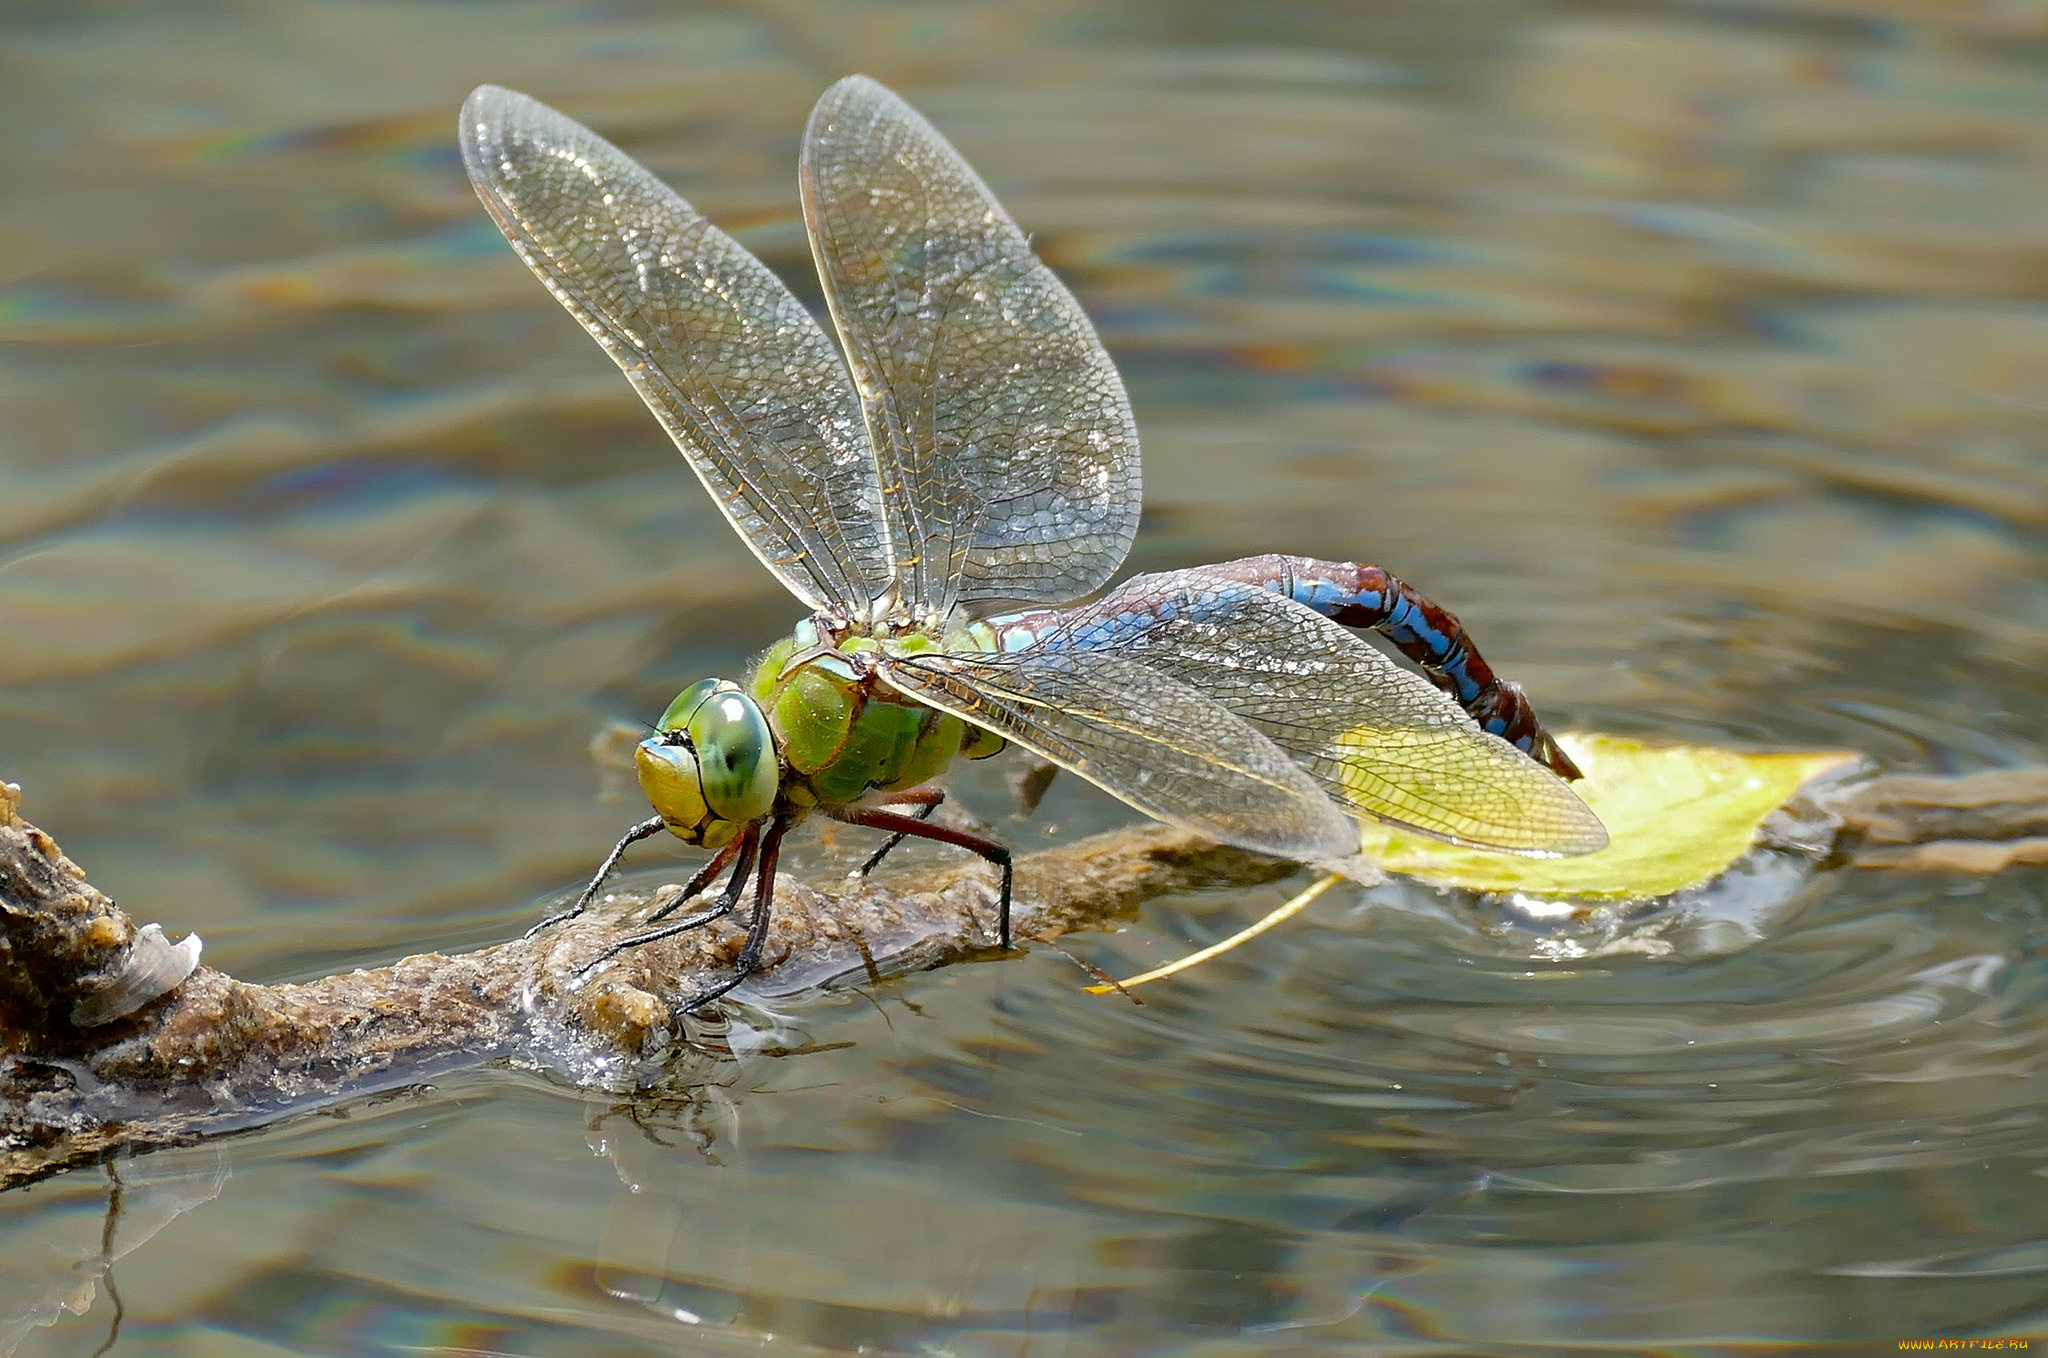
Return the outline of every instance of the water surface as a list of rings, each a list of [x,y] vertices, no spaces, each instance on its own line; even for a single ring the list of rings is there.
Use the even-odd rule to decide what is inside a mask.
[[[735,670],[795,620],[604,357],[516,264],[471,198],[453,146],[454,108],[480,80],[522,87],[613,135],[813,296],[793,186],[795,142],[815,94],[853,69],[892,83],[953,137],[1084,300],[1129,379],[1147,458],[1141,570],[1271,550],[1380,561],[1452,608],[1559,724],[1779,748],[1844,745],[1890,767],[1951,772],[2041,762],[2048,721],[2048,308],[2048,10],[1939,0],[1778,0],[1748,5],[1482,0],[1272,4],[393,4],[16,6],[0,23],[0,172],[0,774],[103,887],[244,978],[291,979],[504,938],[577,880],[639,810],[585,746],[608,720],[652,717],[690,679]],[[122,1311],[117,1354],[1221,1353],[1511,1352],[1823,1344],[1888,1353],[1900,1337],[2048,1333],[2048,910],[2038,869],[1982,880],[1802,872],[1745,913],[1647,922],[1634,949],[1562,948],[1480,904],[1405,887],[1327,898],[1303,920],[1155,994],[1143,1008],[1079,993],[1085,976],[1054,951],[741,1016],[731,1061],[695,1067],[666,1101],[591,1099],[544,1072],[489,1070],[231,1142],[126,1161],[112,1288],[96,1280],[109,1182],[81,1172],[0,1202],[0,1339],[36,1356],[92,1354]],[[1288,887],[1161,902],[1125,932],[1076,944],[1118,974],[1213,940],[1283,898]],[[1124,821],[1115,802],[1064,782],[1032,821],[1012,822],[998,773],[977,770],[960,795],[1025,849]],[[808,840],[795,868],[829,873],[849,849]],[[648,850],[651,881],[685,862]]]

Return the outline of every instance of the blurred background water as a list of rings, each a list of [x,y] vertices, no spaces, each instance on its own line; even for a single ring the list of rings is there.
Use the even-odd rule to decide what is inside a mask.
[[[1384,563],[1454,609],[1557,723],[1772,747],[1847,746],[1894,767],[1952,771],[2040,762],[2048,714],[2048,5],[2035,0],[1427,0],[547,3],[16,0],[0,23],[0,774],[102,886],[242,977],[283,980],[507,937],[643,813],[585,748],[608,719],[651,717],[685,681],[735,669],[795,620],[605,358],[515,262],[470,196],[452,138],[456,105],[481,80],[524,88],[619,140],[814,298],[792,177],[797,136],[816,93],[851,70],[895,85],[956,141],[1083,299],[1128,378],[1146,449],[1145,569],[1276,549]],[[1729,927],[1553,962],[1477,904],[1398,887],[1339,900],[1134,1006],[1079,994],[1080,972],[1049,951],[753,1016],[698,1092],[633,1107],[587,1098],[543,1073],[491,1070],[221,1145],[132,1160],[112,1245],[123,1353],[174,1355],[832,1353],[1028,1354],[1886,1350],[1900,1337],[2048,1333],[2048,910],[2038,869],[1985,880],[1808,876]],[[95,1272],[109,1184],[85,1172],[0,1200],[0,1348],[83,1356],[105,1343],[118,1304]],[[1123,933],[1078,944],[1118,973],[1214,939],[1281,898],[1283,889],[1164,902]],[[1128,818],[1070,781],[1022,824],[992,774],[962,794],[1024,848]]]

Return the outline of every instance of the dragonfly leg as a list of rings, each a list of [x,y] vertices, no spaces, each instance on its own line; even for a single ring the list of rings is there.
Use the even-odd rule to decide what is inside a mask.
[[[945,799],[943,790],[935,788],[918,788],[908,790],[890,797],[886,804],[892,806],[919,805],[920,809],[914,815],[919,822],[927,820]],[[858,868],[855,875],[865,877],[878,867],[885,857],[907,837],[907,832],[900,832],[893,835]]]
[[[740,853],[746,836],[743,831],[727,843],[695,874],[674,899],[641,922],[646,925],[658,923],[696,897],[720,871]],[[729,884],[725,895],[736,900],[739,886]],[[744,878],[744,872],[735,874],[734,883]],[[729,904],[723,907],[728,912],[733,907]]]
[[[999,946],[1006,951],[1012,946],[1011,913],[1013,862],[1011,849],[995,840],[969,831],[941,825],[933,825],[918,817],[909,816],[880,807],[853,807],[827,812],[842,822],[890,832],[898,836],[918,837],[952,845],[973,853],[998,866],[1001,874],[999,905]]]
[[[736,908],[755,860],[760,838],[759,824],[750,824],[700,872],[683,895],[650,918],[650,922],[661,919],[694,894],[706,880],[737,855],[738,863],[726,887],[715,904],[705,911],[631,935],[608,946],[578,969],[579,978],[623,952],[700,927],[732,913]]]
[[[1509,741],[1566,779],[1579,779],[1582,773],[1546,730],[1521,686],[1499,677],[1481,655],[1457,618],[1379,566],[1271,554],[1203,567],[1204,574],[1217,574],[1287,596],[1346,626],[1376,629],[1419,666],[1436,685],[1458,701],[1484,729]]]
[[[760,841],[759,866],[753,914],[746,938],[732,974],[680,1006],[677,1013],[689,1013],[733,990],[758,968],[772,916],[771,909],[781,843],[788,830],[797,823],[797,817],[778,816]],[[749,827],[748,834],[758,834],[758,824]]]
[[[618,841],[602,863],[584,891],[570,908],[546,917],[527,931],[523,938],[530,939],[554,925],[576,917],[587,909],[626,851],[630,846],[665,829],[665,822],[658,816],[635,825]]]

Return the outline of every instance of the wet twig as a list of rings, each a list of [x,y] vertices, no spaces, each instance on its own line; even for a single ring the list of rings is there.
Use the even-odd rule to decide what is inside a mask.
[[[252,985],[202,965],[171,992],[109,1022],[80,1024],[143,945],[143,930],[95,888],[46,834],[18,818],[19,790],[0,784],[0,1189],[128,1149],[190,1141],[499,1058],[525,1056],[553,1065],[626,1064],[660,1050],[670,1037],[669,1014],[725,972],[737,950],[739,931],[718,925],[628,952],[576,985],[578,971],[652,903],[621,892],[614,905],[536,937],[450,957],[431,953],[298,985]],[[829,894],[783,879],[763,970],[737,997],[794,995],[845,980],[894,975],[993,955],[994,875],[974,865],[950,872],[881,878]],[[1046,939],[1129,915],[1142,901],[1174,891],[1275,881],[1293,866],[1151,825],[1110,833],[1017,861],[1017,938]]]
[[[1982,773],[1960,778],[1894,775],[1849,789],[1830,809],[1842,820],[1837,849],[1858,867],[1910,871],[1948,871],[1987,876],[2013,866],[2048,864],[2048,770],[2030,769]]]
[[[177,959],[94,888],[47,835],[18,817],[19,790],[0,784],[0,1189],[127,1150],[190,1141],[501,1058],[525,1056],[559,1067],[579,1053],[592,1073],[625,1080],[670,1040],[669,1014],[725,971],[738,947],[738,932],[722,924],[626,953],[576,985],[578,970],[673,889],[631,898],[542,935],[456,956],[428,954],[299,985],[253,985],[202,966],[168,992],[126,1013],[123,984]],[[766,967],[738,996],[779,997],[993,955],[994,876],[977,865],[908,879],[896,875],[826,894],[789,880],[780,884]],[[1980,872],[2048,859],[2048,770],[1953,778],[1884,777],[1833,793],[1824,810],[1836,826],[1836,857],[1859,866]],[[1171,892],[1276,881],[1294,868],[1159,825],[1108,833],[1018,860],[1017,937],[1045,940],[1128,916],[1144,901]]]

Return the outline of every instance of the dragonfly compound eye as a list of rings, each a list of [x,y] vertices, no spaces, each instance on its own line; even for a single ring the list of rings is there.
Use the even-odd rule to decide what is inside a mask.
[[[710,696],[718,690],[723,682],[717,679],[703,679],[687,687],[670,703],[657,724],[659,732],[668,733],[685,730],[691,718]]]
[[[713,813],[731,822],[746,822],[765,816],[773,809],[780,779],[780,768],[769,726],[758,704],[747,694],[729,685],[711,694],[689,718],[685,730],[695,750],[703,797]]]
[[[642,788],[650,803],[674,833],[690,842],[701,843],[708,823],[716,820],[705,799],[696,754],[688,745],[668,743],[667,737],[654,736],[640,743],[635,752],[636,771]]]

